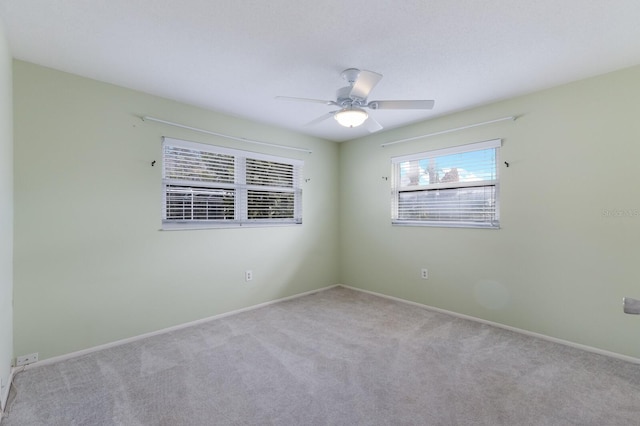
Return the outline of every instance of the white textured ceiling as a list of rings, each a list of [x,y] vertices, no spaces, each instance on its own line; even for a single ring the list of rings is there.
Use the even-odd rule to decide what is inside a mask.
[[[368,134],[364,128],[344,129],[331,119],[312,127],[303,125],[335,108],[321,104],[275,101],[277,95],[334,100],[335,90],[345,85],[339,74],[345,68],[353,67],[377,72],[385,75],[369,99],[436,99],[433,111],[374,111],[370,113],[387,129],[634,65],[640,64],[640,0],[179,0],[0,0],[0,15],[5,23],[10,47],[15,58],[214,110],[336,141],[347,140]]]

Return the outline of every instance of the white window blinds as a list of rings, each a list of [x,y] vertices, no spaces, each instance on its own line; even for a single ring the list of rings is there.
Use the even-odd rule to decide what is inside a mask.
[[[501,139],[392,158],[392,223],[402,225],[445,226],[499,228],[499,208],[498,149],[501,145]]]
[[[205,227],[298,224],[302,223],[302,199],[301,180],[303,161],[277,157],[167,138],[163,138],[163,227],[167,229]]]

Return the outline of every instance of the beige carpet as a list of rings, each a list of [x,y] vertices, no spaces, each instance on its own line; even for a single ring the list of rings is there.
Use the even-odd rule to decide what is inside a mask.
[[[314,294],[50,365],[31,369],[17,374],[7,416],[1,426],[52,425],[501,425],[640,425],[640,366],[598,355],[343,288],[336,288]]]

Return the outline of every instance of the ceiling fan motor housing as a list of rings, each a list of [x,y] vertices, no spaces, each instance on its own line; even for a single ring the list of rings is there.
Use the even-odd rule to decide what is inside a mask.
[[[336,95],[336,102],[339,106],[343,107],[354,106],[364,106],[365,104],[359,100],[351,98],[350,95],[353,86],[347,86],[341,88],[337,90]]]

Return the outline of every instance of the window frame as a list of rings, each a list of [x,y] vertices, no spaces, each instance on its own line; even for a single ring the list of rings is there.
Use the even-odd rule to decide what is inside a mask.
[[[162,230],[202,229],[221,228],[256,227],[293,226],[302,224],[302,172],[304,164],[303,160],[282,157],[214,145],[171,138],[162,137]],[[220,191],[227,191],[233,194],[233,218],[211,219],[169,219],[169,207],[167,203],[169,189],[177,187],[202,193]],[[217,156],[229,156],[233,158],[233,182],[220,182],[171,178],[167,176],[168,150],[177,148],[200,153],[213,154]],[[251,194],[258,191],[274,194],[293,194],[293,204],[288,208],[293,210],[292,217],[250,218],[251,204],[249,200]],[[272,163],[291,167],[290,186],[255,184],[247,184],[247,160],[255,165],[261,162]],[[191,200],[191,207],[195,209],[195,203]],[[266,173],[267,181],[270,175]],[[250,171],[248,175],[253,176]]]
[[[467,228],[500,229],[500,186],[499,161],[500,149],[502,145],[502,139],[493,139],[486,141],[473,143],[400,156],[391,158],[391,213],[392,225],[409,226],[444,227]],[[434,220],[412,219],[399,219],[400,193],[419,192],[427,193],[431,191],[471,188],[475,187],[493,187],[493,197],[495,201],[493,211],[493,220],[485,221],[461,220]],[[495,161],[493,170],[495,179],[464,182],[427,184],[410,187],[401,185],[401,163],[409,161],[437,159],[449,155],[488,150],[494,149]]]

